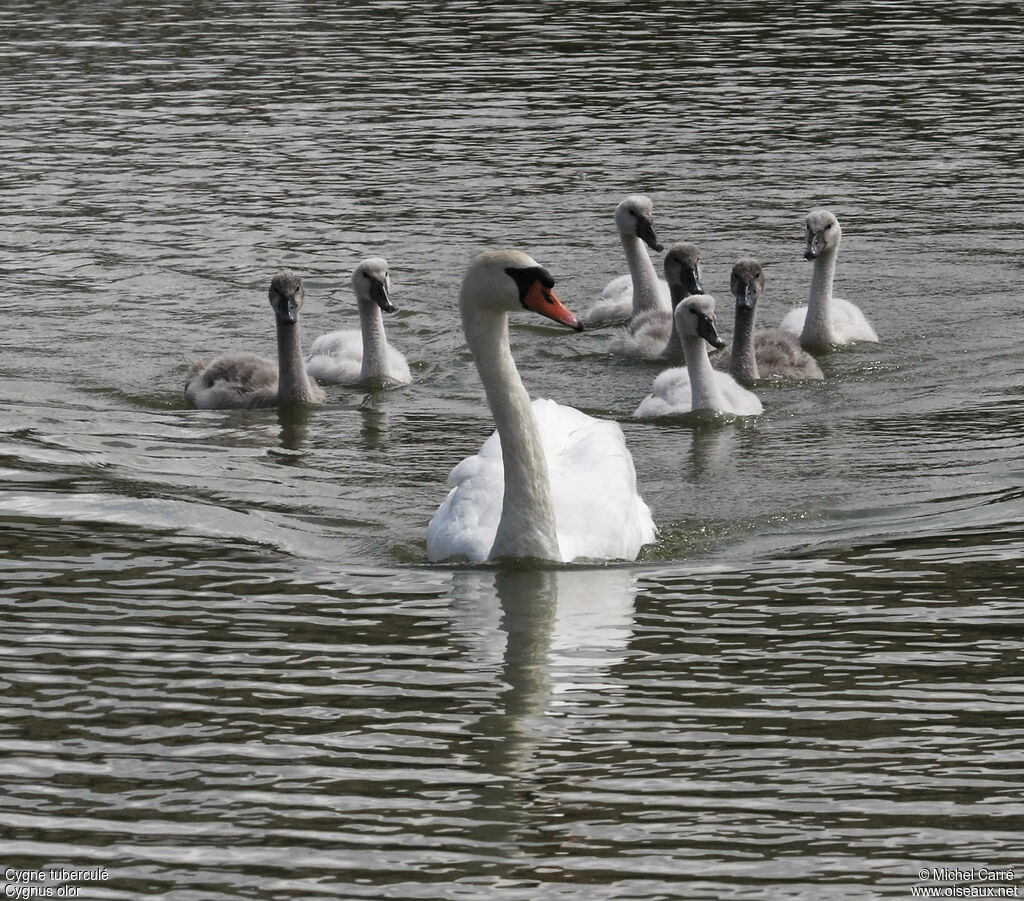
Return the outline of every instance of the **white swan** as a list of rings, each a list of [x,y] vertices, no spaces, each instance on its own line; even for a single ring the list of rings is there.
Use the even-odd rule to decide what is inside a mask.
[[[670,290],[670,309],[647,310],[635,316],[628,325],[616,331],[609,345],[612,352],[629,356],[650,359],[663,358],[673,360],[682,359],[683,351],[672,310],[679,300],[691,295],[704,293],[700,279],[699,252],[696,246],[683,242],[673,245],[673,252],[680,265],[680,281],[682,289],[679,298],[672,298]]]
[[[855,304],[832,295],[837,254],[841,238],[841,228],[835,216],[827,210],[814,210],[807,214],[805,258],[814,262],[808,305],[791,310],[783,319],[780,325],[782,329],[799,336],[803,347],[813,350],[823,350],[833,345],[842,345],[858,341],[878,342],[877,334],[863,313]]]
[[[659,279],[644,245],[645,243],[657,252],[663,250],[654,231],[652,201],[644,195],[629,195],[616,208],[615,221],[626,256],[629,272],[610,281],[603,290],[601,298],[583,317],[584,325],[590,328],[622,323],[648,310],[660,309],[671,311],[670,293],[666,284]]]
[[[675,314],[686,360],[686,367],[675,367],[660,373],[654,381],[651,393],[643,399],[633,415],[638,418],[653,418],[705,410],[743,416],[760,414],[764,410],[757,396],[741,386],[728,374],[714,370],[709,361],[706,341],[719,349],[726,344],[718,335],[715,323],[713,298],[708,295],[694,295],[680,301],[676,307]],[[671,250],[664,265],[673,293],[679,290],[677,261],[673,261]]]
[[[816,360],[802,347],[798,338],[791,333],[780,329],[756,330],[755,325],[757,304],[763,291],[765,280],[762,266],[754,259],[742,259],[734,265],[731,275],[731,289],[736,301],[733,341],[731,349],[727,348],[711,358],[712,365],[717,369],[728,372],[740,384],[749,386],[759,379],[823,379],[823,374]]]
[[[308,376],[303,365],[297,312],[303,305],[305,293],[302,278],[288,270],[284,270],[273,278],[269,291],[270,303],[275,312],[278,352],[278,363],[251,353],[236,352],[223,355],[209,364],[195,362],[190,369],[185,389],[185,397],[191,406],[204,409],[267,407],[289,402],[312,403],[324,401],[324,393]]]
[[[373,381],[407,384],[411,381],[410,369],[403,354],[388,343],[385,334],[382,313],[395,311],[390,299],[391,283],[386,259],[376,257],[362,260],[352,273],[351,281],[357,304],[361,326],[359,330],[349,329],[334,331],[318,337],[313,343],[306,361],[307,372],[322,382],[347,385]]]
[[[497,428],[476,455],[466,458],[453,469],[447,483],[451,489],[427,528],[427,554],[432,561],[456,559],[479,562],[501,558],[534,558],[567,562],[578,558],[634,560],[642,546],[655,539],[656,531],[649,509],[637,492],[635,470],[620,428],[615,422],[598,420],[549,400],[530,401],[509,348],[508,314],[525,307],[579,331],[583,327],[553,294],[551,274],[523,252],[508,250],[483,253],[473,261],[463,281],[459,301],[466,340],[475,360]]]

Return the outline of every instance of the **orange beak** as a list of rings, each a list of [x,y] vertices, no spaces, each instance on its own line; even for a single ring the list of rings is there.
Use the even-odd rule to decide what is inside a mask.
[[[544,287],[540,281],[534,281],[523,298],[522,302],[525,307],[559,323],[567,326],[577,331],[583,331],[583,326],[577,319],[572,312],[565,307],[551,289]]]

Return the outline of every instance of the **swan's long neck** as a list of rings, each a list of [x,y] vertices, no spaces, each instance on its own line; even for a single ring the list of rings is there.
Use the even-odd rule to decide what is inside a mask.
[[[304,368],[298,323],[288,323],[278,320],[277,327],[278,364],[279,368],[278,381],[278,400],[285,402],[310,402],[313,398],[313,388]]]
[[[759,372],[755,352],[754,341],[756,310],[737,306],[734,325],[734,331],[730,364],[730,373],[734,379],[742,384],[751,384],[759,378]]]
[[[620,233],[633,285],[633,316],[645,311],[659,309],[658,278],[653,264],[645,248],[643,241],[638,237],[624,233]]]
[[[689,292],[681,285],[670,282],[669,287],[671,298],[672,313],[671,314],[672,322],[670,335],[667,344],[659,356],[670,361],[684,360],[683,346],[675,317],[675,311],[678,304],[688,296]]]
[[[697,336],[687,335],[682,337],[682,341],[691,388],[691,406],[693,410],[707,409],[720,410],[724,408],[724,402],[717,384],[714,371],[708,358],[706,341]]]
[[[838,246],[824,250],[815,260],[814,264],[807,312],[801,336],[801,343],[805,345],[828,345],[836,342],[832,325],[831,309],[833,282],[838,251]]]
[[[507,317],[504,313],[463,304],[463,328],[483,384],[501,443],[504,474],[504,491],[502,512],[489,558],[520,557],[561,560],[549,476],[540,433],[533,413],[530,399],[517,370],[509,345]]]
[[[360,298],[358,302],[361,329],[363,353],[360,380],[384,378],[388,375],[387,362],[387,345],[381,308],[373,300]]]

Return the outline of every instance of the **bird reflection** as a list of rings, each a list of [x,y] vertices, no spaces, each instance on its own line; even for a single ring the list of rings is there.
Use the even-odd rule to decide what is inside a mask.
[[[308,426],[312,413],[311,407],[307,404],[291,403],[278,405],[277,412],[280,429],[279,439],[282,449],[294,451],[300,450],[308,435]]]
[[[368,450],[385,450],[388,443],[388,415],[385,409],[380,405],[380,396],[384,392],[374,392],[365,396],[358,408],[361,417],[360,424],[360,437],[362,446]]]
[[[496,572],[480,570],[457,573],[454,580],[454,604],[460,636],[485,679],[489,673],[499,676],[502,684],[491,712],[479,718],[472,743],[486,771],[507,777],[486,789],[486,803],[522,813],[542,786],[533,761],[540,748],[571,741],[575,729],[583,722],[576,713],[590,713],[615,681],[613,667],[624,660],[633,629],[635,588],[633,574],[626,568],[595,569],[507,568]]]
[[[715,482],[724,479],[733,480],[736,475],[736,457],[739,440],[738,430],[730,423],[711,420],[700,424],[693,430],[690,472],[700,480]]]

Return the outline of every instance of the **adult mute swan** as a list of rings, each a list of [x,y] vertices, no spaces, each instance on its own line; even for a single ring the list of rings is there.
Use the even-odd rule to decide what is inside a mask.
[[[699,252],[696,246],[683,242],[673,245],[674,257],[680,266],[679,281],[682,289],[677,299],[670,293],[671,309],[647,310],[635,316],[627,326],[617,330],[610,343],[611,352],[634,357],[649,359],[664,358],[677,361],[682,358],[683,351],[673,314],[673,310],[678,301],[691,295],[704,293],[700,279]]]
[[[268,407],[283,403],[316,403],[324,400],[324,393],[308,376],[303,365],[297,312],[303,305],[305,293],[302,279],[291,270],[283,270],[273,278],[269,291],[269,301],[275,313],[278,351],[277,362],[246,352],[227,353],[208,364],[196,363],[191,366],[184,394],[190,406],[203,409]]]
[[[654,381],[651,394],[644,398],[634,413],[636,418],[650,418],[687,413],[698,410],[727,413],[741,416],[761,414],[762,406],[756,395],[739,385],[730,375],[713,369],[708,358],[707,343],[720,349],[725,343],[718,334],[715,322],[713,297],[706,295],[694,295],[680,301],[676,306],[675,315],[686,361],[685,367],[675,367],[660,373]],[[674,294],[679,291],[679,265],[671,250],[665,261],[666,276]]]
[[[391,287],[387,260],[375,257],[362,260],[353,272],[351,279],[359,314],[360,330],[343,329],[320,336],[313,343],[306,361],[308,373],[322,382],[348,385],[372,381],[408,384],[412,379],[406,358],[386,340],[382,313],[395,311],[390,299]]]
[[[813,271],[808,305],[791,310],[783,319],[779,327],[799,336],[802,347],[819,351],[834,345],[842,345],[858,341],[878,342],[878,336],[860,309],[854,303],[832,296],[836,261],[842,232],[838,220],[831,212],[822,209],[809,212],[805,220],[806,236],[805,259],[814,261]]]
[[[629,272],[610,281],[605,287],[600,300],[584,315],[584,326],[593,327],[620,324],[645,311],[659,309],[671,311],[670,295],[666,284],[658,277],[644,244],[660,252],[663,246],[658,242],[653,223],[653,203],[646,195],[629,195],[616,207],[615,221],[626,256]]]
[[[474,358],[497,427],[476,455],[466,458],[453,469],[448,481],[450,491],[427,527],[427,556],[433,561],[456,559],[478,562],[503,558],[532,558],[568,562],[578,558],[634,560],[642,546],[654,540],[656,531],[649,509],[637,492],[635,469],[618,424],[600,420],[550,400],[531,401],[513,360],[509,344],[507,314],[526,308],[579,331],[583,328],[552,292],[554,282],[549,272],[524,252],[507,250],[482,253],[472,262],[462,284],[459,301],[465,338]]]
[[[725,349],[710,359],[714,368],[728,372],[741,385],[749,386],[759,379],[823,379],[823,373],[814,358],[802,348],[796,336],[780,329],[755,330],[756,307],[764,288],[765,280],[762,266],[754,259],[742,259],[734,265],[731,275],[731,289],[736,301],[733,341],[731,349]]]

